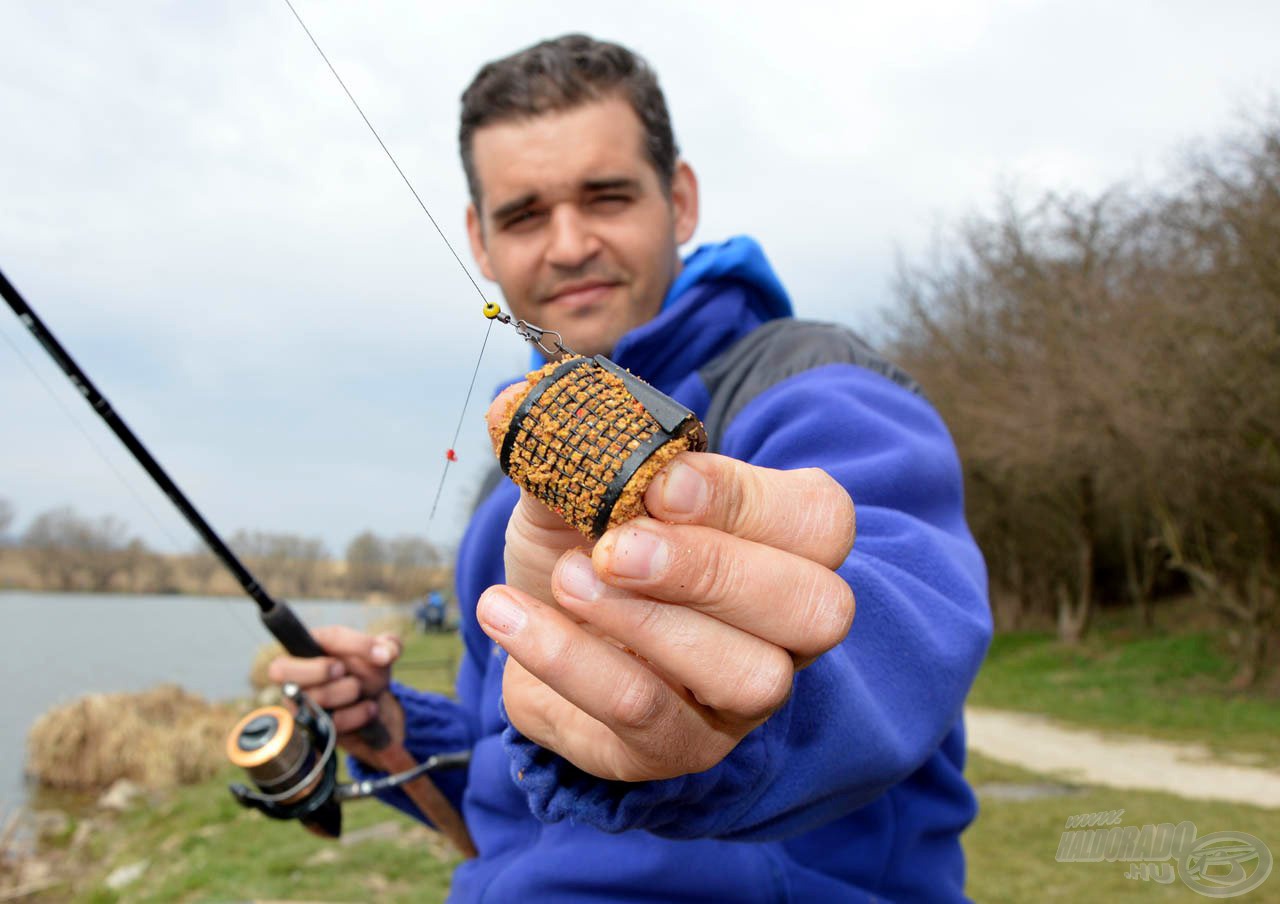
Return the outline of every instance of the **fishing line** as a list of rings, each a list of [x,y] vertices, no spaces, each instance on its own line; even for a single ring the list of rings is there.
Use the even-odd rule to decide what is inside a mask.
[[[320,56],[415,199],[481,299],[490,325],[486,331],[451,444],[446,451],[446,461],[428,519],[427,526],[429,532],[451,464],[456,461],[456,449],[478,373],[495,319],[508,324],[513,323],[509,316],[501,313],[496,303],[489,302],[469,270],[389,149],[290,0],[283,0]],[[523,320],[515,324],[518,333],[527,339],[528,335],[520,330]]]
[[[290,0],[283,0],[293,14],[311,42],[352,103],[370,131],[440,236],[483,302],[488,303],[483,292],[437,222],[364,112],[294,7]]]
[[[173,503],[259,607],[261,622],[293,657],[325,657],[325,651],[286,602],[273,598],[256,580],[232,550],[222,540],[86,374],[12,284],[0,272],[0,295],[94,410]],[[412,774],[402,786],[426,819],[449,837],[465,857],[476,856],[476,848],[460,814],[427,777],[412,754],[392,738],[385,723],[376,715],[356,731],[369,748],[369,763],[383,772]],[[298,804],[301,809],[275,814],[281,818],[303,818],[313,805],[336,807],[331,788],[325,793],[317,792]],[[336,772],[336,760],[329,758],[324,768],[330,780]],[[246,789],[236,797],[248,806],[255,796]],[[332,815],[338,829],[330,833],[335,838],[340,828],[340,811]],[[330,722],[330,739],[335,735]]]
[[[76,429],[84,438],[102,461],[133,498],[137,504],[151,519],[171,544],[172,555],[183,555],[181,543],[109,457],[89,432],[21,350],[7,334],[6,330],[0,330],[0,336]],[[223,598],[220,606],[247,636],[257,638],[256,632],[230,608],[229,601]],[[206,642],[201,645],[205,652],[221,655],[223,651],[216,648],[212,643]]]
[[[492,329],[494,320],[490,319],[485,334],[480,352],[477,357],[462,409],[462,414],[459,419],[452,441],[446,453],[446,461],[429,515],[427,524],[428,534],[436,513],[450,465],[456,461],[456,450],[459,438],[465,419],[465,415],[477,380],[478,374]]]
[[[260,609],[262,623],[294,657],[321,657],[326,653],[288,605],[271,597],[215,532],[156,461],[11,284],[0,273],[0,294],[91,405],[192,525]],[[417,776],[402,786],[419,810],[452,841],[465,858],[477,856],[477,850],[462,817],[425,774],[428,764],[419,764],[400,742],[394,742],[384,722],[376,715],[357,732],[372,752],[371,765],[402,778]],[[284,1],[396,169],[482,300],[485,317],[514,325],[519,335],[533,338],[544,350],[543,337],[556,335],[556,349],[564,349],[558,334],[532,327],[503,314],[498,305],[487,300],[456,251],[289,0]],[[474,373],[459,421],[459,433],[476,377]],[[246,804],[256,796],[244,788],[236,798]],[[445,474],[455,454],[452,448],[447,453]],[[482,345],[481,356],[487,344],[492,322]],[[333,778],[333,759],[326,774]],[[336,808],[336,799],[324,803]],[[302,816],[301,812],[284,815]]]
[[[80,422],[20,349],[4,331],[0,329],[0,336],[57,405],[71,424],[77,429],[102,461],[126,489],[138,505],[151,519],[170,542],[174,553],[178,553],[182,546],[140,494],[111,460],[94,438]]]
[[[125,446],[138,464],[143,468],[259,608],[262,623],[293,655],[306,657],[323,656],[324,652],[285,602],[274,599],[257,581],[236,555],[209,524],[87,375],[6,277],[0,271],[0,296],[81,394],[84,400]],[[381,740],[387,737],[385,727],[379,721],[375,728],[380,749],[387,745]]]

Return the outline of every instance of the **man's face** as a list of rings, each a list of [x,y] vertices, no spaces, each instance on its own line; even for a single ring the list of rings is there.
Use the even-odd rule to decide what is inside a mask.
[[[481,192],[480,207],[468,207],[467,222],[473,253],[484,275],[499,284],[512,314],[541,327],[559,331],[566,346],[581,354],[608,354],[623,334],[655,316],[680,265],[677,247],[691,237],[697,222],[697,185],[691,169],[680,162],[668,198],[656,172],[643,151],[643,125],[626,100],[614,96],[563,111],[485,126],[473,134],[473,162]]]

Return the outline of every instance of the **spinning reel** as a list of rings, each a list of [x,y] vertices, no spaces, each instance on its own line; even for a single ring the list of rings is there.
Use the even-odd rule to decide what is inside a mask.
[[[255,809],[276,820],[298,820],[317,836],[336,839],[341,835],[342,819],[340,802],[368,797],[440,768],[466,766],[472,754],[467,750],[433,756],[409,770],[378,779],[339,784],[337,780],[337,734],[331,717],[292,683],[282,687],[284,697],[295,705],[296,713],[281,705],[262,706],[245,715],[228,735],[226,749],[229,760],[247,772],[257,791],[241,784],[230,785],[230,791],[240,805]]]

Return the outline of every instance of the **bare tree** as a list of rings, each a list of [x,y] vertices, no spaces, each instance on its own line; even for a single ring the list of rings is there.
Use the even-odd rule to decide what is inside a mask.
[[[1032,616],[1056,621],[1062,640],[1079,640],[1100,601],[1129,601],[1147,624],[1163,573],[1182,573],[1204,605],[1222,613],[1239,639],[1240,685],[1255,681],[1267,653],[1267,637],[1280,617],[1280,400],[1280,116],[1224,149],[1193,159],[1169,193],[1140,195],[1119,188],[1094,198],[1049,195],[1028,206],[1006,200],[995,217],[965,222],[949,250],[920,265],[902,267],[899,291],[903,311],[891,328],[897,354],[946,417],[964,461],[969,521],[988,557],[996,618],[1004,628]]]
[[[387,588],[387,567],[389,556],[386,543],[374,532],[366,530],[352,539],[346,548],[347,582],[349,591],[355,594],[381,591]]]
[[[126,561],[122,553],[126,546],[127,525],[112,516],[104,516],[96,520],[84,519],[70,507],[65,506],[44,512],[37,516],[24,534],[23,544],[30,552],[34,566],[46,586],[67,590],[83,587],[95,591],[109,590],[113,577],[125,567]]]
[[[968,222],[961,232],[960,251],[929,269],[904,270],[900,283],[905,313],[895,326],[898,352],[948,419],[967,466],[971,521],[993,564],[994,596],[1015,601],[1003,610],[1017,621],[1028,606],[1053,611],[1063,640],[1076,641],[1088,627],[1096,597],[1094,573],[1111,492],[1124,482],[1111,479],[1130,457],[1132,441],[1125,431],[1124,391],[1111,379],[1132,370],[1111,332],[1126,303],[1128,252],[1142,241],[1142,219],[1131,216],[1129,200],[1117,192],[1096,199],[1047,197],[1026,211],[1006,199],[996,220]]]
[[[286,533],[241,530],[232,535],[228,545],[257,572],[259,578],[271,586],[279,593],[291,595],[313,593],[319,586],[321,569],[329,556],[322,540]]]
[[[328,550],[319,538],[291,537],[289,552],[296,588],[295,592],[304,596],[312,595],[319,589],[322,579],[322,570],[329,557]]]
[[[1163,439],[1161,453],[1169,491],[1161,499],[1161,522],[1171,565],[1187,576],[1197,597],[1230,621],[1240,667],[1234,682],[1241,687],[1255,683],[1267,658],[1269,637],[1280,625],[1280,456],[1280,260],[1280,116],[1273,116],[1271,124],[1230,144],[1225,152],[1194,159],[1190,187],[1165,210],[1170,229],[1181,239],[1178,273],[1183,289],[1175,315],[1184,332],[1183,358],[1191,364],[1175,374],[1181,428]]]
[[[11,502],[5,498],[0,498],[0,541],[6,536],[8,530],[12,524],[15,517],[15,511]]]
[[[387,542],[388,557],[391,569],[391,585],[395,596],[404,599],[412,599],[421,595],[438,581],[437,568],[440,562],[440,553],[427,539],[410,535],[401,535]]]
[[[193,546],[184,563],[185,570],[195,584],[197,590],[205,593],[208,589],[210,580],[218,569],[220,564],[218,560],[205,544],[201,541]]]

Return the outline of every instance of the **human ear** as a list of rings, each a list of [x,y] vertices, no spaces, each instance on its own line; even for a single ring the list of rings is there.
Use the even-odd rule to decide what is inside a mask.
[[[670,190],[673,215],[674,234],[678,245],[683,244],[691,239],[697,227],[699,215],[699,199],[697,178],[693,170],[684,160],[677,162]]]
[[[468,205],[466,212],[466,226],[473,256],[483,275],[491,281],[496,281],[486,246],[484,233],[480,215],[474,203]]]

